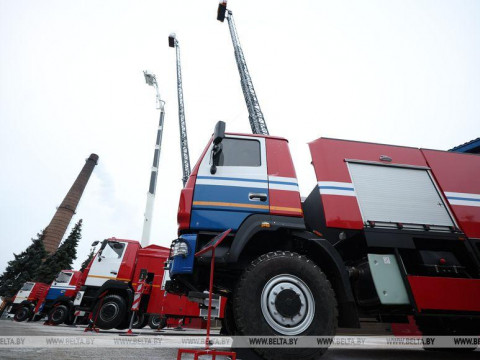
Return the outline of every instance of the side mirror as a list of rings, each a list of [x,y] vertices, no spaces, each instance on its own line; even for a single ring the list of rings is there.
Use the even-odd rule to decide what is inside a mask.
[[[214,144],[211,155],[212,160],[212,164],[210,168],[210,172],[212,175],[216,173],[217,169],[218,164],[219,166],[221,151],[222,153],[222,144],[217,144],[219,145]]]
[[[216,145],[220,144],[225,137],[225,129],[226,125],[225,122],[221,121],[218,121],[216,125],[214,130],[213,141],[214,145]]]
[[[90,245],[93,247],[94,247],[99,244],[99,241],[95,241]]]
[[[221,143],[225,137],[225,128],[226,124],[222,121],[218,121],[215,127],[213,137],[213,146],[211,155],[212,163],[210,170],[210,174],[216,174],[217,166],[219,165],[220,155],[222,151],[222,147]]]

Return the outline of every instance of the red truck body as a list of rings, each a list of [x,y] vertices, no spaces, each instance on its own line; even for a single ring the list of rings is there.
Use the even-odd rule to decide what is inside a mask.
[[[224,133],[224,124],[219,123],[180,195],[178,216],[179,238],[174,241],[168,265],[171,279],[165,284],[168,292],[179,294],[208,289],[208,266],[212,254],[195,257],[219,233],[231,228],[231,232],[215,253],[215,289],[229,297],[224,323],[225,328],[236,334],[291,335],[334,335],[337,319],[329,318],[338,308],[338,327],[358,327],[360,318],[374,318],[382,322],[411,324],[412,318],[423,333],[431,335],[480,335],[480,156],[408,147],[324,138],[309,143],[317,183],[308,197],[301,201],[294,165],[285,139],[269,136]],[[281,351],[273,355],[260,349],[259,353],[268,359],[285,355]],[[318,283],[333,293],[317,289]],[[316,309],[314,313],[304,311],[305,307]],[[318,269],[317,283],[311,281]],[[305,356],[293,351],[291,356]],[[317,356],[326,349],[318,349]]]
[[[184,296],[166,294],[163,287],[165,270],[164,265],[169,256],[170,249],[153,244],[142,249],[138,241],[112,238],[104,241],[101,248],[84,271],[82,278],[82,285],[75,303],[77,313],[86,312],[91,313],[97,324],[100,328],[107,329],[114,327],[121,329],[126,327],[130,320],[133,297],[137,287],[142,271],[146,272],[146,286],[143,288],[139,311],[140,317],[135,322],[134,327],[143,327],[147,322],[149,316],[175,317],[179,318],[201,317],[200,304],[190,301]],[[120,309],[116,318],[108,318],[109,310],[115,307]]]

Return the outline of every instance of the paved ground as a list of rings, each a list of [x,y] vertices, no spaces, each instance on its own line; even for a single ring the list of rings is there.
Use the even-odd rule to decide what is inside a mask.
[[[0,359],[48,360],[53,358],[58,359],[113,359],[117,360],[124,359],[146,360],[155,359],[176,359],[177,349],[173,348],[156,348],[141,346],[134,348],[90,347],[49,348],[45,347],[29,348],[23,346],[6,348],[0,341]],[[339,349],[331,349],[323,356],[323,360],[351,360],[378,360],[382,359],[396,360],[407,359],[411,360],[450,359],[480,359],[480,350],[471,353],[467,353],[429,352],[417,348],[405,350],[383,349],[363,349],[359,350]],[[8,320],[0,320],[0,337],[17,336],[25,337],[36,336],[50,336],[87,337],[97,342],[109,338],[126,339],[119,336],[120,331],[103,331],[99,334],[83,333],[84,327],[50,326],[43,326],[42,322],[30,323],[19,323]],[[177,332],[170,330],[158,334],[148,328],[136,331],[146,339],[161,339],[166,336],[202,335],[202,331],[193,331]],[[238,358],[245,360],[255,360],[259,358],[248,352],[239,350]],[[184,359],[190,359],[194,358],[185,356]],[[201,359],[209,359],[207,356]]]

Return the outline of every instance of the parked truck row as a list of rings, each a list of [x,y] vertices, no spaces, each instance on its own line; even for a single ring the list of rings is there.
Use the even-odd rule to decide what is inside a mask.
[[[205,326],[206,306],[202,303],[189,301],[187,297],[169,294],[164,292],[164,264],[169,255],[169,248],[153,245],[142,248],[138,241],[110,238],[101,243],[100,248],[84,271],[62,270],[51,284],[28,282],[19,290],[7,311],[18,321],[32,320],[37,321],[46,317],[48,325],[69,324],[89,321],[100,329],[126,329],[130,323],[135,292],[142,272],[146,274],[145,285],[134,317],[133,328],[141,328],[147,325],[155,329],[162,328],[167,325],[201,328]],[[217,302],[215,317],[222,317],[225,298],[222,302]]]

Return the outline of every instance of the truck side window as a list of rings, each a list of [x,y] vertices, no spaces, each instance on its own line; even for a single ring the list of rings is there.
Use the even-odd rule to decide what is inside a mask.
[[[107,242],[107,244],[103,250],[102,253],[102,257],[107,258],[113,259],[117,259],[121,258],[122,255],[125,247],[125,243],[117,243]]]
[[[56,279],[54,280],[58,283],[67,283],[69,282],[72,275],[72,273],[60,272]]]
[[[32,283],[26,283],[22,286],[21,290],[24,291],[30,291],[32,288],[34,284]]]
[[[261,166],[260,147],[260,142],[256,140],[225,138],[222,142],[222,151],[220,154],[219,162],[218,166]]]

